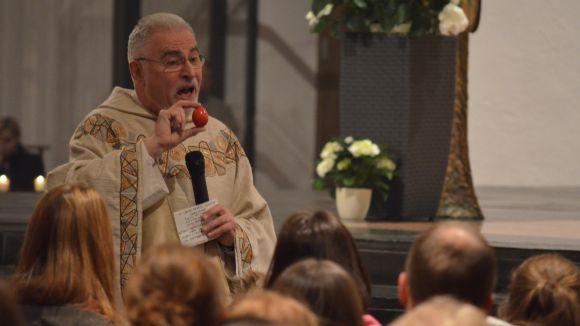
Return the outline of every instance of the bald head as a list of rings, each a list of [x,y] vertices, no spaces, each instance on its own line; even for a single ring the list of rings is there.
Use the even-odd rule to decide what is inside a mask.
[[[495,282],[496,262],[493,250],[477,230],[467,223],[449,222],[443,222],[436,225],[419,236],[413,244],[407,257],[405,270],[408,281],[410,300],[416,305],[436,295],[443,295],[448,294],[480,307],[486,306],[490,299]]]

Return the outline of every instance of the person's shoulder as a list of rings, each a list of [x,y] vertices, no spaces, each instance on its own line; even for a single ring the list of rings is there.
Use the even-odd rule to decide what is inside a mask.
[[[106,326],[113,325],[113,323],[109,321],[103,316],[95,312],[70,306],[66,305],[58,306],[32,305],[22,305],[22,311],[25,318],[29,324],[54,325],[76,325],[99,326]]]

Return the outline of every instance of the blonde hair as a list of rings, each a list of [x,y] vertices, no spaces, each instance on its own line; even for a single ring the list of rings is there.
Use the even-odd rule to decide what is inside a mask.
[[[389,325],[396,326],[436,326],[440,325],[453,326],[461,326],[465,325],[476,326],[486,326],[486,316],[483,311],[470,304],[461,302],[450,296],[435,296],[410,310]]]
[[[40,200],[34,210],[27,229],[14,281],[16,292],[22,302],[26,304],[45,305],[62,305],[69,304],[96,311],[112,321],[118,320],[114,307],[114,254],[112,232],[104,202],[95,190],[76,184],[59,186],[47,192]]]
[[[500,317],[515,324],[530,322],[545,325],[580,325],[580,271],[574,263],[558,255],[551,254],[536,256],[526,259],[513,273],[509,288],[508,297],[499,310]]]
[[[161,31],[174,31],[184,29],[191,31],[195,36],[192,26],[182,18],[177,15],[169,13],[156,13],[141,17],[129,36],[127,54],[128,62],[134,61],[154,33]]]
[[[182,326],[201,325],[208,326],[216,324],[222,313],[224,299],[220,295],[225,292],[220,288],[221,284],[216,278],[220,275],[219,268],[202,253],[198,250],[177,245],[163,245],[153,249],[146,254],[140,262],[134,273],[130,278],[125,294],[125,299],[128,317],[133,326],[155,326],[167,325]]]
[[[288,326],[319,326],[317,318],[305,305],[296,300],[268,290],[254,290],[243,296],[237,299],[228,309],[225,316],[227,320],[250,317],[263,320],[282,324]]]

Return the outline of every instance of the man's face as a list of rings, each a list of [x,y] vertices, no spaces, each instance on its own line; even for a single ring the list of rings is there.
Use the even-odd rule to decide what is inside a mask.
[[[19,140],[17,138],[10,130],[2,130],[4,131],[0,131],[0,158],[9,157],[14,153],[15,153],[18,145]]]
[[[134,61],[130,64],[138,96],[143,105],[154,114],[169,107],[179,100],[191,100],[197,102],[202,76],[202,66],[195,67],[188,61],[199,54],[195,37],[191,32],[186,29],[175,31],[162,31],[154,33],[146,45],[143,54],[139,57],[144,59]],[[176,71],[167,71],[167,64],[175,60],[181,60],[185,63]]]

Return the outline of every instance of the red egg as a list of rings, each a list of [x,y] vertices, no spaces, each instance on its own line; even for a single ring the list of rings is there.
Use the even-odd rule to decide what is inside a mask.
[[[202,127],[206,125],[208,121],[208,113],[206,109],[202,106],[198,106],[193,112],[192,117],[193,122],[196,126],[197,127]]]

